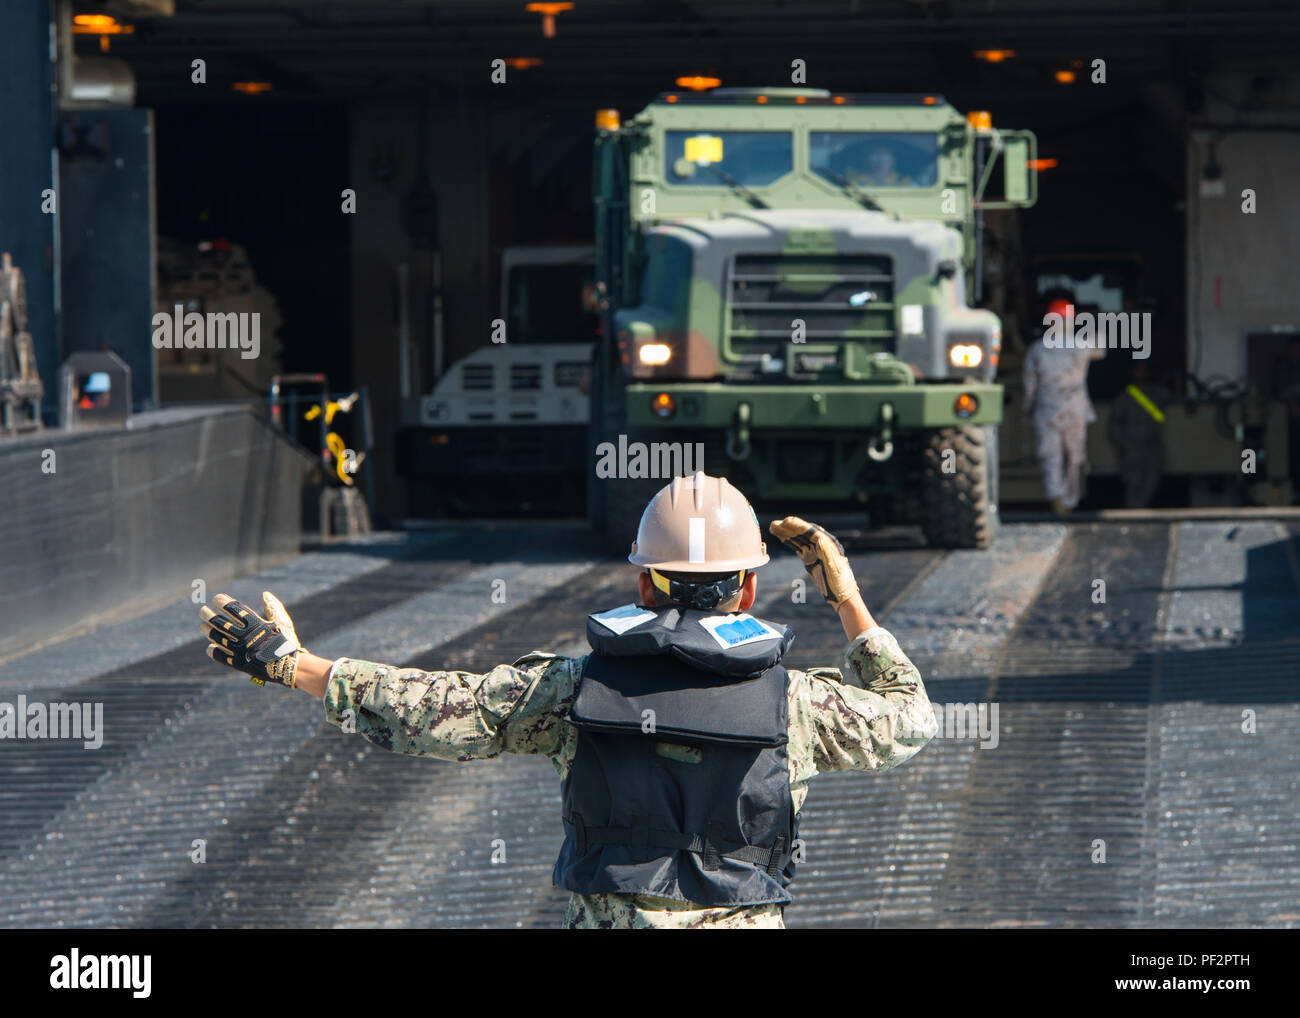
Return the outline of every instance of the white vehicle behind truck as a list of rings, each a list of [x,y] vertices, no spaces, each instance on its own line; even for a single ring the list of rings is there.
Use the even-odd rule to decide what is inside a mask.
[[[492,341],[453,364],[436,383],[432,393],[405,402],[397,444],[398,469],[411,485],[410,510],[416,514],[455,514],[496,508],[582,506],[583,466],[590,409],[588,396],[592,347],[598,335],[599,316],[594,303],[593,248],[589,245],[508,247],[502,255],[501,310]]]

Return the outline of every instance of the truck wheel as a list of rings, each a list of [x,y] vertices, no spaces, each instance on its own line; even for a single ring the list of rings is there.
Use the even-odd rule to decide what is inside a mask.
[[[997,501],[998,469],[997,430],[995,426],[967,426],[938,429],[929,435],[923,454],[921,525],[928,544],[935,547],[984,549],[993,545],[998,529]]]

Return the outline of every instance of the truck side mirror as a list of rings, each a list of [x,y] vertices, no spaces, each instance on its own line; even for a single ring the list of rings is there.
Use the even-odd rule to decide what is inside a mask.
[[[1020,137],[1006,139],[1002,156],[1004,172],[1004,200],[1009,203],[1018,204],[1032,204],[1030,197],[1030,145],[1027,138]]]

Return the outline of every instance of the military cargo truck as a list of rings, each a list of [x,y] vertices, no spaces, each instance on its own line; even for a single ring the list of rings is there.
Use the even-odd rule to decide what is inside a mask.
[[[1035,139],[1030,132],[995,129],[987,112],[962,115],[937,95],[855,95],[800,88],[718,89],[702,93],[664,93],[626,123],[613,110],[598,113],[595,149],[596,283],[606,321],[593,361],[591,456],[605,465],[613,448],[646,452],[588,479],[588,511],[612,551],[625,549],[649,495],[664,483],[684,451],[702,450],[705,471],[729,477],[751,497],[801,505],[825,499],[865,505],[873,522],[919,523],[931,545],[987,548],[997,530],[997,427],[1002,417],[1002,389],[994,383],[1002,332],[996,314],[970,306],[979,282],[982,210],[1030,206],[1036,200]]]
[[[575,492],[570,511],[580,511],[585,440],[589,424],[588,392],[592,349],[599,323],[594,297],[592,245],[511,246],[502,252],[500,310],[491,341],[454,363],[437,381],[431,393],[406,401],[396,442],[397,470],[410,482],[412,511],[457,514],[518,508],[522,503],[536,504],[536,492]]]

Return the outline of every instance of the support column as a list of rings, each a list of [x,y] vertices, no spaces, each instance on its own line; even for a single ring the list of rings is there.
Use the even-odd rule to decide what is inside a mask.
[[[4,40],[5,58],[0,63],[0,178],[0,250],[11,252],[15,264],[25,273],[28,307],[28,323],[44,388],[45,423],[54,424],[57,404],[57,369],[62,358],[58,306],[57,213],[42,212],[42,191],[58,188],[54,148],[55,118],[55,46],[53,24],[54,0],[24,0],[20,3],[0,4],[0,39]]]

